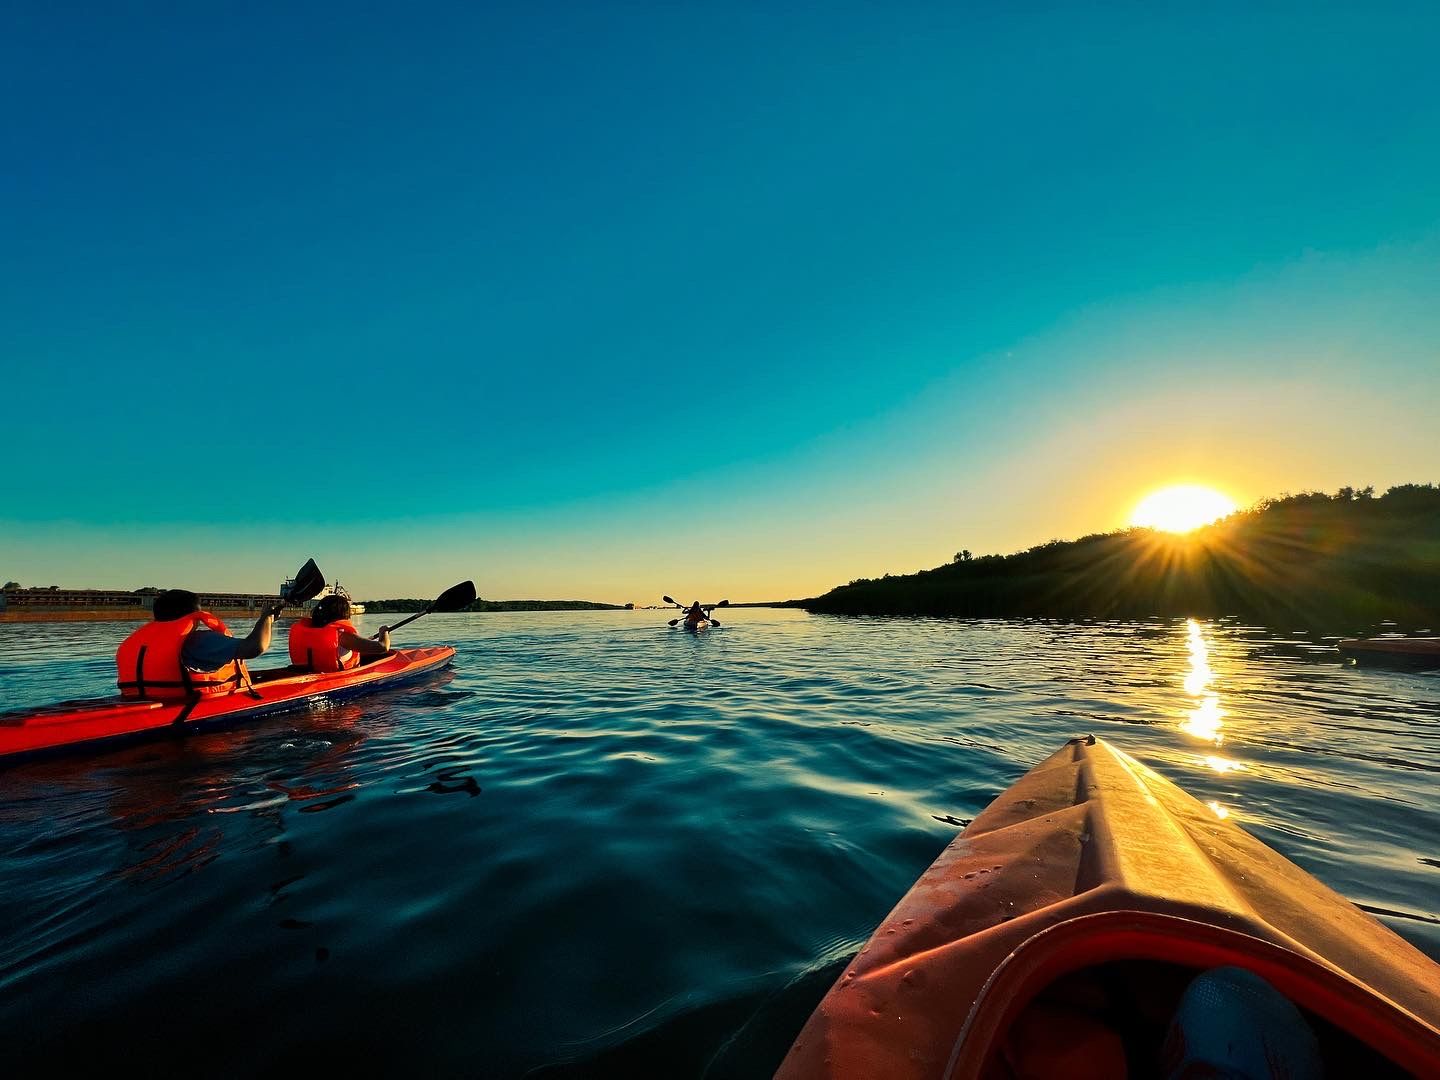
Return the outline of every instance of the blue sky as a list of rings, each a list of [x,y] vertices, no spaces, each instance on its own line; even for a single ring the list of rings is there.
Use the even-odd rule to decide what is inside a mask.
[[[145,6],[81,8],[11,4],[0,39],[0,352],[7,366],[0,574],[32,584],[264,588],[310,553],[360,595],[427,594],[472,575],[484,596],[579,596],[644,602],[662,591],[756,599],[813,593],[845,579],[1118,526],[1144,491],[1175,479],[1214,483],[1243,500],[1304,488],[1440,478],[1440,74],[1440,10],[1431,5],[1343,11],[964,10],[954,6],[710,7],[476,6]]]

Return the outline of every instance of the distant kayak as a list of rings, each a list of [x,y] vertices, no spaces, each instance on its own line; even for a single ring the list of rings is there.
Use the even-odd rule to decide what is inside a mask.
[[[680,626],[688,632],[697,632],[722,625],[712,614],[714,609],[729,606],[729,600],[725,599],[713,604],[701,604],[698,600],[688,606],[680,604],[668,595],[662,597],[666,604],[672,605],[685,614],[669,621],[668,625],[672,627]]]
[[[1440,1075],[1440,965],[1237,826],[1130,757],[1094,737],[1073,740],[1002,794],[955,839],[875,932],[813,1013],[777,1073],[778,1079],[879,1077],[902,1078],[1126,1075],[1164,1075],[1157,1058],[1187,988],[1201,973],[1220,986],[1267,982],[1323,1058],[1328,1076],[1391,1076],[1395,1066],[1418,1075]],[[1210,1039],[1223,1056],[1247,1035]],[[1202,1039],[1180,1040],[1186,1053],[1203,1053]]]
[[[1417,666],[1440,666],[1440,638],[1377,637],[1361,639],[1347,639],[1339,642],[1338,647],[1342,655],[1359,660],[1382,661]]]
[[[313,700],[341,698],[387,688],[446,666],[456,653],[449,646],[399,650],[354,669],[329,673],[302,673],[288,667],[252,673],[253,694],[243,688],[228,694],[203,697],[193,702],[146,700],[119,697],[72,702],[0,714],[0,760],[79,749],[90,749],[132,739],[242,722],[264,715],[302,707]]]

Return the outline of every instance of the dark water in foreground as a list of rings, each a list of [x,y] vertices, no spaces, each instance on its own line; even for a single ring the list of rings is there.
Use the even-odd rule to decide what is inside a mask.
[[[1069,735],[1092,732],[1113,740],[1274,846],[1440,959],[1440,676],[1347,669],[1306,641],[1235,626],[1179,623],[1083,626],[814,618],[788,611],[734,610],[721,631],[695,636],[667,630],[660,612],[429,617],[406,633],[406,643],[456,643],[457,667],[411,688],[261,721],[245,729],[0,771],[0,1054],[11,1076],[127,1063],[201,1076],[308,1067],[503,1076],[605,1074],[767,1076],[842,963],[968,817]],[[0,696],[7,708],[108,691],[117,625],[0,626]]]

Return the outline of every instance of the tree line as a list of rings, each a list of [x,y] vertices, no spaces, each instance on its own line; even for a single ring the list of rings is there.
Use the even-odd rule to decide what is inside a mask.
[[[1405,483],[1377,496],[1372,488],[1342,488],[1332,494],[1315,491],[1277,496],[1180,537],[1140,527],[1045,543],[1015,554],[975,556],[963,548],[949,564],[916,573],[858,580],[797,604],[813,612],[862,615],[1135,619],[1153,617],[1238,617],[1266,625],[1345,632],[1371,628],[1388,619],[1408,628],[1440,628],[1440,486]]]
[[[469,612],[604,610],[623,610],[623,605],[619,605],[579,600],[490,600],[478,599],[463,610]],[[427,599],[401,598],[401,599],[364,600],[366,613],[412,613],[426,609],[432,601]]]

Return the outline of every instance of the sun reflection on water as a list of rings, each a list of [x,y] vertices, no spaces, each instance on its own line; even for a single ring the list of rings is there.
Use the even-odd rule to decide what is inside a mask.
[[[1222,744],[1224,736],[1221,731],[1226,713],[1220,706],[1219,694],[1212,689],[1215,676],[1209,662],[1209,651],[1199,623],[1190,618],[1187,622],[1187,644],[1190,665],[1183,681],[1184,691],[1197,701],[1187,712],[1180,726],[1182,731],[1218,746]]]
[[[1201,759],[1204,764],[1216,772],[1222,774],[1244,770],[1245,766],[1240,762],[1216,755],[1210,755]]]

